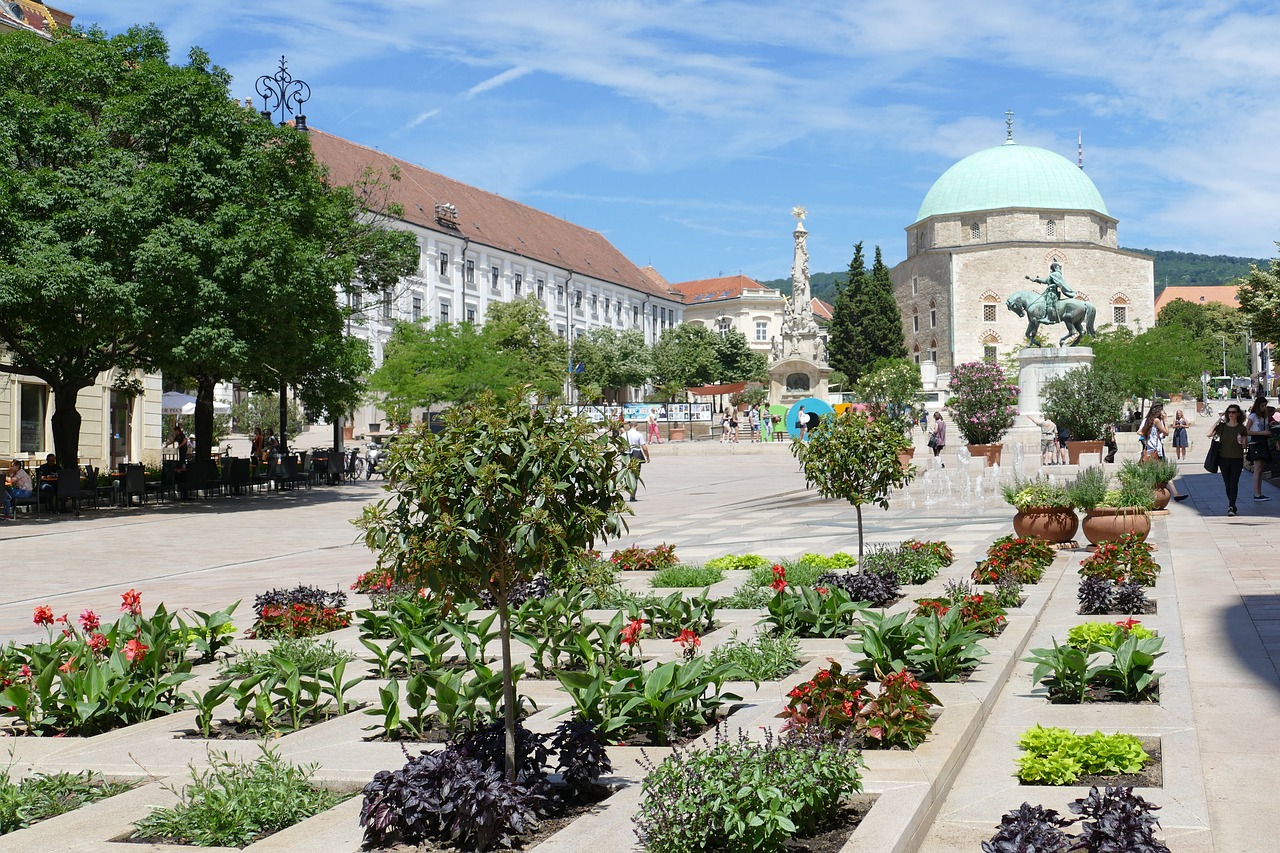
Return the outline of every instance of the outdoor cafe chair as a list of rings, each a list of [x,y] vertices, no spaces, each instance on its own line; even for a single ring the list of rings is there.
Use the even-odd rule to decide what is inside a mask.
[[[55,488],[55,507],[60,509],[69,502],[74,502],[74,513],[78,518],[81,508],[81,504],[84,499],[84,494],[81,488],[80,473],[79,467],[60,467]]]
[[[139,499],[139,507],[145,506],[146,492],[145,471],[141,463],[124,465],[124,480],[121,498],[122,506],[132,506],[132,498],[136,495]]]

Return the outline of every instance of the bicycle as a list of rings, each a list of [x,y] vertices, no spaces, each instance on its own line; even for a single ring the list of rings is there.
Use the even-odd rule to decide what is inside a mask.
[[[1207,418],[1211,418],[1215,415],[1214,410],[1210,402],[1206,400],[1202,410],[1202,414]]]
[[[348,481],[364,479],[365,471],[365,459],[359,455],[357,449],[350,449],[346,454],[345,476]]]

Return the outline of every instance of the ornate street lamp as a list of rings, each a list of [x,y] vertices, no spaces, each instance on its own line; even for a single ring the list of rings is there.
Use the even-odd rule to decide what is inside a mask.
[[[282,55],[277,72],[273,75],[264,75],[258,78],[255,85],[256,92],[263,100],[264,109],[260,113],[266,120],[271,121],[274,113],[278,113],[280,126],[286,126],[291,117],[297,130],[307,132],[306,116],[298,112],[303,104],[310,98],[311,92],[309,84],[294,77],[288,72],[286,58]],[[287,454],[287,437],[288,407],[287,403],[288,383],[281,374],[279,391],[280,423],[280,454]],[[340,424],[335,424],[335,435],[341,437]]]

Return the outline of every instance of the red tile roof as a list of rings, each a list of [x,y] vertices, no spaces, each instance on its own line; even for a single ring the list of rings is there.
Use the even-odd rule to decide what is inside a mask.
[[[492,193],[464,184],[414,164],[313,128],[310,132],[313,151],[319,161],[328,167],[332,184],[354,185],[368,166],[388,172],[395,166],[400,170],[400,181],[390,182],[390,199],[404,206],[404,221],[439,232],[453,233],[472,242],[637,290],[651,295],[676,300],[665,288],[656,284],[599,233]],[[443,226],[436,218],[436,204],[452,204],[456,209],[456,227]]]
[[[812,310],[816,318],[828,321],[832,319],[834,309],[832,305],[815,297],[811,299]]]
[[[1219,286],[1171,286],[1164,289],[1156,300],[1155,305],[1156,314],[1170,302],[1179,299],[1198,304],[1209,302],[1218,302],[1234,308],[1239,308],[1239,301],[1237,293],[1238,285],[1223,285]]]
[[[743,275],[731,276],[683,282],[669,285],[670,289],[682,297],[685,304],[690,304],[696,300],[701,302],[740,298],[744,290],[770,290],[772,289]]]

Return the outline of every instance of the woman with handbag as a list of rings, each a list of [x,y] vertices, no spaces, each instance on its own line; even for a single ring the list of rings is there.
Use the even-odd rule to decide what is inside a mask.
[[[946,423],[941,412],[934,412],[935,424],[934,429],[928,441],[928,445],[933,451],[934,458],[937,459],[945,446],[946,438]],[[945,469],[945,465],[939,458],[939,466]]]
[[[1220,419],[1211,429],[1207,435],[1215,440],[1218,452],[1216,462],[1219,472],[1222,477],[1229,505],[1227,516],[1237,516],[1236,502],[1239,481],[1243,465],[1244,450],[1247,438],[1247,428],[1241,423],[1242,411],[1237,404],[1231,402]]]
[[[1248,435],[1248,446],[1245,459],[1253,463],[1253,500],[1258,501],[1266,501],[1270,498],[1262,493],[1262,476],[1271,463],[1269,416],[1267,412],[1267,398],[1259,395],[1247,416],[1246,427]]]

